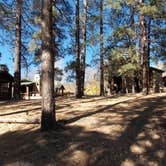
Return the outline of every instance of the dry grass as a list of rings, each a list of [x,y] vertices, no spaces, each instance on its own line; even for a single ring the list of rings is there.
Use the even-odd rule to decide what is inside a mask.
[[[166,166],[166,94],[156,94],[154,95],[144,97],[140,95],[105,97],[86,97],[83,99],[78,100],[73,98],[58,98],[56,102],[57,120],[65,123],[65,127],[48,133],[41,133],[39,129],[39,125],[0,123],[0,166],[83,166]],[[31,101],[25,101],[0,103],[0,118],[28,118],[26,119],[40,118],[41,111],[40,100],[33,100]]]

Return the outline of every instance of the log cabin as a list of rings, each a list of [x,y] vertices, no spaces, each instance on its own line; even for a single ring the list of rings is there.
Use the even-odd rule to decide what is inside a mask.
[[[12,75],[10,74],[9,73],[8,67],[6,65],[2,64],[0,64],[0,100],[10,100],[12,97],[12,86],[13,80],[14,80]]]
[[[110,89],[111,94],[114,93],[131,93],[132,91],[132,78],[130,77],[126,77],[125,79],[120,76],[114,76],[113,79],[108,81],[108,86]],[[162,76],[164,72],[163,70],[154,67],[150,67],[149,70],[149,83],[150,93],[159,93],[163,91],[164,83],[164,78]],[[136,93],[141,92],[142,90],[142,79],[141,75],[142,75],[140,72],[139,77],[138,76],[134,78],[134,88]],[[166,86],[166,83],[165,84]]]

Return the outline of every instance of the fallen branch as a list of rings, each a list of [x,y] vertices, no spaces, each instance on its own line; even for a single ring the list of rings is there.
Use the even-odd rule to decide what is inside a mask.
[[[20,119],[16,118],[18,119],[9,118],[11,119],[7,118],[2,118],[4,119],[0,118],[0,123],[14,123],[27,124],[40,124],[40,119],[21,119],[23,118]]]

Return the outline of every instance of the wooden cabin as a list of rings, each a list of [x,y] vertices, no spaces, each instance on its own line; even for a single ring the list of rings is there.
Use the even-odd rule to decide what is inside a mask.
[[[31,96],[39,96],[39,92],[40,93],[37,87],[37,86],[36,82],[32,82],[31,80],[26,79],[22,79],[21,82],[21,95],[23,99],[30,99]]]
[[[166,86],[166,76],[164,76],[163,79],[163,84],[165,88]]]
[[[125,78],[125,79],[120,76],[115,76],[111,81],[107,81],[109,82],[109,86],[111,93],[131,93],[132,91],[132,78],[128,77]],[[163,79],[162,75],[164,72],[165,71],[152,67],[150,67],[149,70],[149,77],[150,93],[158,93],[163,91],[164,82]],[[142,88],[142,79],[135,77],[134,80],[134,88],[136,93],[139,92],[141,92]],[[140,75],[141,77],[141,72]],[[166,86],[166,83],[165,84]]]
[[[150,78],[150,92],[155,93],[162,92],[162,89],[164,85],[163,82],[162,73],[163,75],[164,71],[153,67],[150,67],[150,74],[149,72]]]
[[[7,66],[3,64],[1,64],[0,67],[0,100],[8,100],[12,98],[12,88],[13,76],[9,74],[9,72]]]

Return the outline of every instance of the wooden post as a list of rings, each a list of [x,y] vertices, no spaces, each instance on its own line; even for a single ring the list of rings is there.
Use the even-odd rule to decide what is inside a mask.
[[[9,90],[8,88],[9,92],[9,99],[13,98],[12,97],[12,82],[9,82]]]
[[[28,100],[30,99],[30,97],[29,86],[26,86],[26,92]]]

